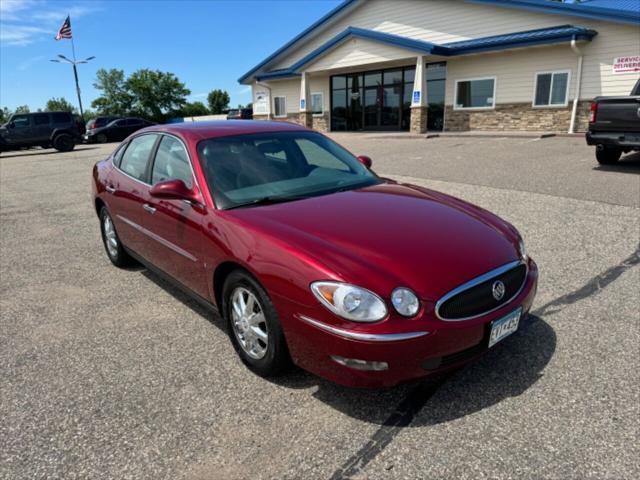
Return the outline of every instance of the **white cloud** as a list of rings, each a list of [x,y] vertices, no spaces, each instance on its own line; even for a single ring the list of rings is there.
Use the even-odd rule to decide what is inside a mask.
[[[53,38],[67,15],[71,15],[73,29],[73,19],[98,11],[103,8],[96,2],[85,2],[79,5],[68,4],[65,9],[60,7],[61,2],[48,2],[44,0],[0,0],[0,43],[4,46],[24,46],[40,40]]]
[[[42,36],[46,33],[50,33],[49,29],[45,29],[38,27],[0,24],[0,43],[5,45],[24,46],[34,42],[36,38]],[[54,34],[50,37],[53,38]]]
[[[36,63],[44,61],[47,57],[40,55],[38,56],[32,57],[25,60],[20,63],[17,68],[18,70],[22,71],[26,70]]]

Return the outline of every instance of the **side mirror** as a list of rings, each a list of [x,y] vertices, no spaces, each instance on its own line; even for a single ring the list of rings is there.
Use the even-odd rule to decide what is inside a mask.
[[[363,164],[366,168],[371,169],[372,165],[372,161],[370,157],[362,155],[357,157],[358,161]]]
[[[12,121],[7,124],[7,127],[11,129],[15,128],[15,122]]]
[[[150,191],[150,195],[155,198],[164,199],[184,200],[198,204],[202,204],[200,195],[196,188],[188,188],[182,180],[174,179],[160,182],[153,186]]]

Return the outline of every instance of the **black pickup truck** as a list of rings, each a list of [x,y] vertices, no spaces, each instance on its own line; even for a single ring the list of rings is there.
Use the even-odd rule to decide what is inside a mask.
[[[589,122],[589,129],[586,135],[587,145],[596,145],[596,158],[600,164],[613,164],[618,161],[622,153],[640,149],[640,79],[633,88],[630,96],[608,97],[597,97],[592,101]]]

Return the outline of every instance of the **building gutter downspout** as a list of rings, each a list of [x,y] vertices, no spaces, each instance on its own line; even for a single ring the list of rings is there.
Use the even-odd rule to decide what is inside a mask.
[[[575,126],[577,114],[577,109],[579,101],[581,90],[582,74],[583,56],[583,52],[579,48],[576,43],[576,38],[574,34],[570,45],[572,50],[578,57],[577,73],[576,84],[573,103],[570,124],[568,133],[571,134],[575,133]]]

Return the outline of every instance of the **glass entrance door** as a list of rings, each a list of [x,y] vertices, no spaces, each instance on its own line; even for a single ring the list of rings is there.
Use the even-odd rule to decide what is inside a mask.
[[[428,131],[442,131],[444,126],[445,85],[446,83],[446,62],[426,64],[427,101],[428,105],[427,126]]]
[[[406,67],[342,75],[331,76],[331,131],[378,130],[408,130],[410,113],[407,102],[412,90],[415,67]]]

